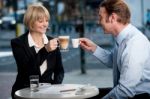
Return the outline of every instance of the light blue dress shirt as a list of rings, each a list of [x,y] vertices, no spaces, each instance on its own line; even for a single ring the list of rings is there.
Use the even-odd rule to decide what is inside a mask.
[[[110,67],[112,66],[113,68],[113,75],[114,87],[107,95],[102,98],[104,99],[108,99],[111,97],[114,99],[125,99],[128,97],[133,97],[137,94],[145,93],[149,93],[150,95],[150,43],[146,36],[141,33],[137,28],[130,24],[123,29],[115,39],[116,43],[117,41],[118,48],[117,46],[111,51],[106,50],[98,46],[97,47],[96,51],[92,54],[95,56],[102,62],[106,65]]]

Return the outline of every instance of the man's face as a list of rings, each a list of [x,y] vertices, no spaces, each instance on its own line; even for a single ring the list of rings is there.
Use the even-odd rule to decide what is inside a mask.
[[[107,14],[106,9],[104,7],[100,7],[99,12],[99,23],[103,29],[105,33],[110,33],[111,31],[111,23],[108,15]]]

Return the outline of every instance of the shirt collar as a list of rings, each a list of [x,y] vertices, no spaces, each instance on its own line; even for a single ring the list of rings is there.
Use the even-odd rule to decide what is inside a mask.
[[[28,39],[29,47],[35,46],[38,47],[38,45],[36,45],[29,31],[28,35]],[[47,44],[48,43],[48,39],[46,35],[44,34],[43,33],[43,38],[44,44]]]
[[[47,44],[48,43],[48,39],[46,35],[44,33],[43,36],[44,44]]]
[[[116,38],[115,36],[115,39],[118,45],[119,43],[119,46],[126,37],[129,33],[130,30],[132,26],[131,24],[128,24],[119,34]]]

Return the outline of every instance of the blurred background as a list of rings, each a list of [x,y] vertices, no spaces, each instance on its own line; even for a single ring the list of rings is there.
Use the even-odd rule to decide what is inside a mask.
[[[13,38],[17,37],[22,34],[26,31],[26,29],[23,23],[23,17],[25,12],[28,5],[39,2],[43,4],[47,8],[50,13],[51,17],[50,24],[50,29],[47,34],[54,37],[58,37],[60,35],[68,35],[72,38],[85,37],[89,38],[97,44],[102,47],[107,49],[111,49],[113,45],[114,39],[111,35],[107,35],[103,33],[103,31],[99,25],[97,24],[98,20],[98,7],[102,0],[0,0],[0,80],[0,99],[11,99],[10,95],[12,84],[14,83],[17,72],[16,69],[16,64],[11,50],[10,41]],[[95,85],[98,87],[112,87],[112,69],[108,68],[95,58],[91,53],[83,51],[80,47],[78,48],[72,48],[71,42],[70,40],[69,51],[67,52],[62,52],[62,56],[65,73],[65,77],[63,83],[69,83],[90,84]],[[131,11],[132,16],[131,19],[131,23],[141,30],[149,39],[150,37],[150,0],[125,0],[129,6]]]

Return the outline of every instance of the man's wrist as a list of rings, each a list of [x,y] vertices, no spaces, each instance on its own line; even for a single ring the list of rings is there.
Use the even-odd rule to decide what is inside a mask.
[[[93,54],[94,53],[97,47],[97,45],[94,45],[92,49]]]

